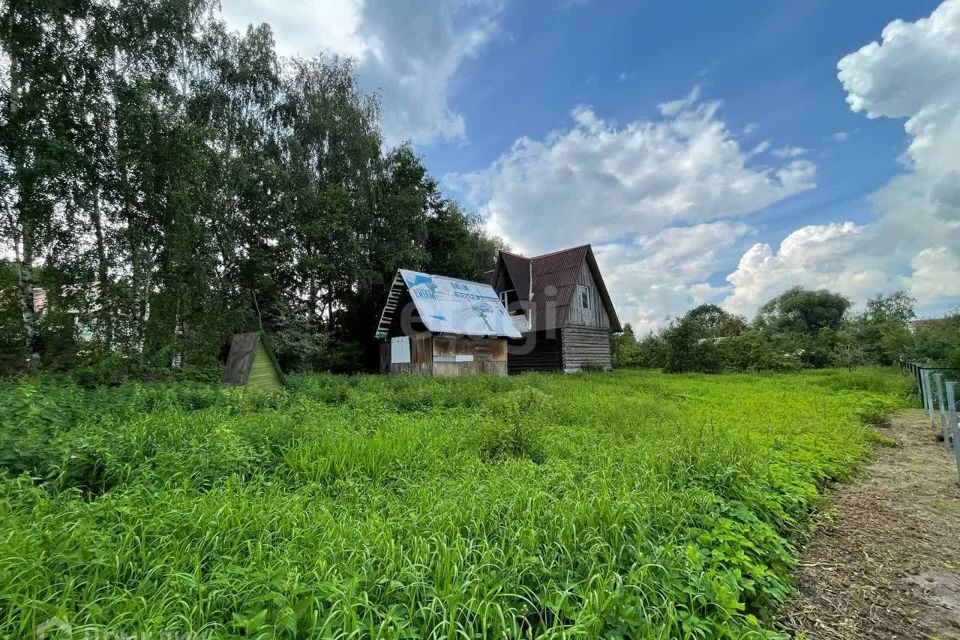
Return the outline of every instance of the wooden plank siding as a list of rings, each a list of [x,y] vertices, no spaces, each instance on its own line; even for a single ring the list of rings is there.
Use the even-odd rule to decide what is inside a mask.
[[[433,353],[434,357],[433,370],[434,375],[457,376],[484,373],[494,374],[503,376],[507,375],[507,340],[502,338],[494,339],[436,336],[433,340]],[[436,356],[446,357],[467,356],[473,357],[471,361],[450,362],[446,361],[436,361]]]
[[[577,284],[587,287],[589,292],[589,309],[582,308],[579,293],[579,289],[575,289],[567,313],[563,326],[580,326],[604,328],[609,331],[611,325],[609,316],[588,263],[584,260],[578,273]]]
[[[534,371],[557,371],[563,369],[562,345],[556,330],[533,332],[525,334],[523,339],[510,341],[508,367],[509,374],[516,374]]]
[[[561,331],[563,370],[577,370],[587,367],[597,367],[608,369],[612,367],[610,348],[610,334],[608,329],[595,327],[588,327],[566,326]]]
[[[507,375],[507,340],[502,338],[494,339],[468,338],[448,336],[434,336],[428,333],[421,333],[410,337],[411,343],[411,363],[389,363],[389,350],[384,350],[381,355],[387,359],[385,370],[391,373],[454,376],[482,373],[489,373],[503,376]],[[473,356],[471,361],[444,361],[436,358],[454,358],[458,356]]]

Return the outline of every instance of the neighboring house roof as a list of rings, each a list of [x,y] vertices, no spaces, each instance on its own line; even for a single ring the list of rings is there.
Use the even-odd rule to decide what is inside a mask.
[[[471,336],[522,337],[507,313],[500,298],[491,285],[400,269],[395,278],[382,313],[376,336],[385,338],[405,290],[409,293],[420,320],[429,332]]]
[[[622,329],[590,245],[583,245],[529,258],[501,250],[496,270],[505,269],[520,300],[533,308],[533,330],[545,330],[558,328],[562,325],[575,291],[580,271],[585,260],[590,269],[611,323],[611,331],[619,333]]]
[[[941,318],[932,318],[911,320],[910,323],[913,330],[921,329],[933,329],[948,325],[953,318],[949,317],[943,317]]]

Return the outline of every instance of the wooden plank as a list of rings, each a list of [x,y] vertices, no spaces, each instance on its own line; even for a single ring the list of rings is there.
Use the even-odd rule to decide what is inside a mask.
[[[594,367],[611,368],[611,360],[609,338],[609,331],[603,328],[573,327],[569,326],[562,330],[561,337],[564,369],[580,369],[586,367]]]
[[[435,362],[433,365],[433,374],[439,376],[449,376],[451,377],[459,375],[461,363],[451,362]]]
[[[433,345],[433,356],[455,356],[457,353],[457,341],[455,338],[444,336],[439,336],[434,338]]]
[[[250,373],[250,369],[259,341],[259,332],[248,332],[250,333],[237,334],[233,336],[231,347],[221,381],[226,384],[237,385],[246,385]]]
[[[419,333],[411,338],[411,343],[414,350],[412,356],[412,361],[418,365],[429,364],[432,362],[434,346],[434,341],[432,335],[428,333]]]
[[[562,348],[561,342],[555,331],[541,331],[527,334],[522,341],[509,341],[507,360],[509,374],[514,374],[529,371],[559,371],[563,369]]]
[[[579,290],[575,288],[567,314],[565,326],[576,326],[601,327],[609,329],[610,325],[610,320],[597,285],[586,259],[581,266],[577,279],[577,285],[587,287],[589,295],[589,309],[584,309],[581,305]]]

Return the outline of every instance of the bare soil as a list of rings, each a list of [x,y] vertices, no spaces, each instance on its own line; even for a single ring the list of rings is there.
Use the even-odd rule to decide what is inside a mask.
[[[896,447],[879,447],[873,460],[852,481],[838,486],[831,497],[832,507],[803,551],[796,577],[798,592],[784,607],[781,622],[783,629],[797,638],[825,640],[863,638],[890,639],[917,638],[960,639],[960,489],[952,451],[936,439],[937,433],[921,410],[911,410],[894,415],[890,426],[879,431],[897,442]]]

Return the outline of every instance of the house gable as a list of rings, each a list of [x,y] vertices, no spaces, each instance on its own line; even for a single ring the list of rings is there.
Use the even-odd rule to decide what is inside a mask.
[[[568,316],[571,320],[567,324],[578,326],[593,326],[605,328],[612,332],[617,333],[621,332],[622,328],[591,247],[588,244],[583,264],[578,274],[577,284],[590,287],[591,304],[595,296],[599,302],[595,307],[598,311],[593,316],[593,324],[590,323],[591,314],[578,314],[574,309],[578,302],[577,300],[571,300],[568,309]],[[573,312],[572,317],[569,312]]]
[[[285,380],[279,365],[266,344],[263,335],[260,331],[234,335],[226,365],[223,372],[222,381],[225,384],[244,386],[252,390],[266,390],[270,391],[282,389],[285,384]]]
[[[601,328],[609,330],[611,326],[610,317],[607,311],[607,306],[604,301],[599,288],[587,260],[584,260],[581,266],[563,324],[567,326],[579,326]]]
[[[539,331],[558,329],[566,325],[596,327],[618,332],[622,330],[590,245],[575,247],[530,258],[504,252],[500,253],[492,282],[498,292],[507,291],[511,300],[518,299],[532,316],[531,329]],[[585,287],[590,297],[587,308],[582,308],[580,298],[581,287]],[[524,296],[523,287],[529,288],[529,294]]]

